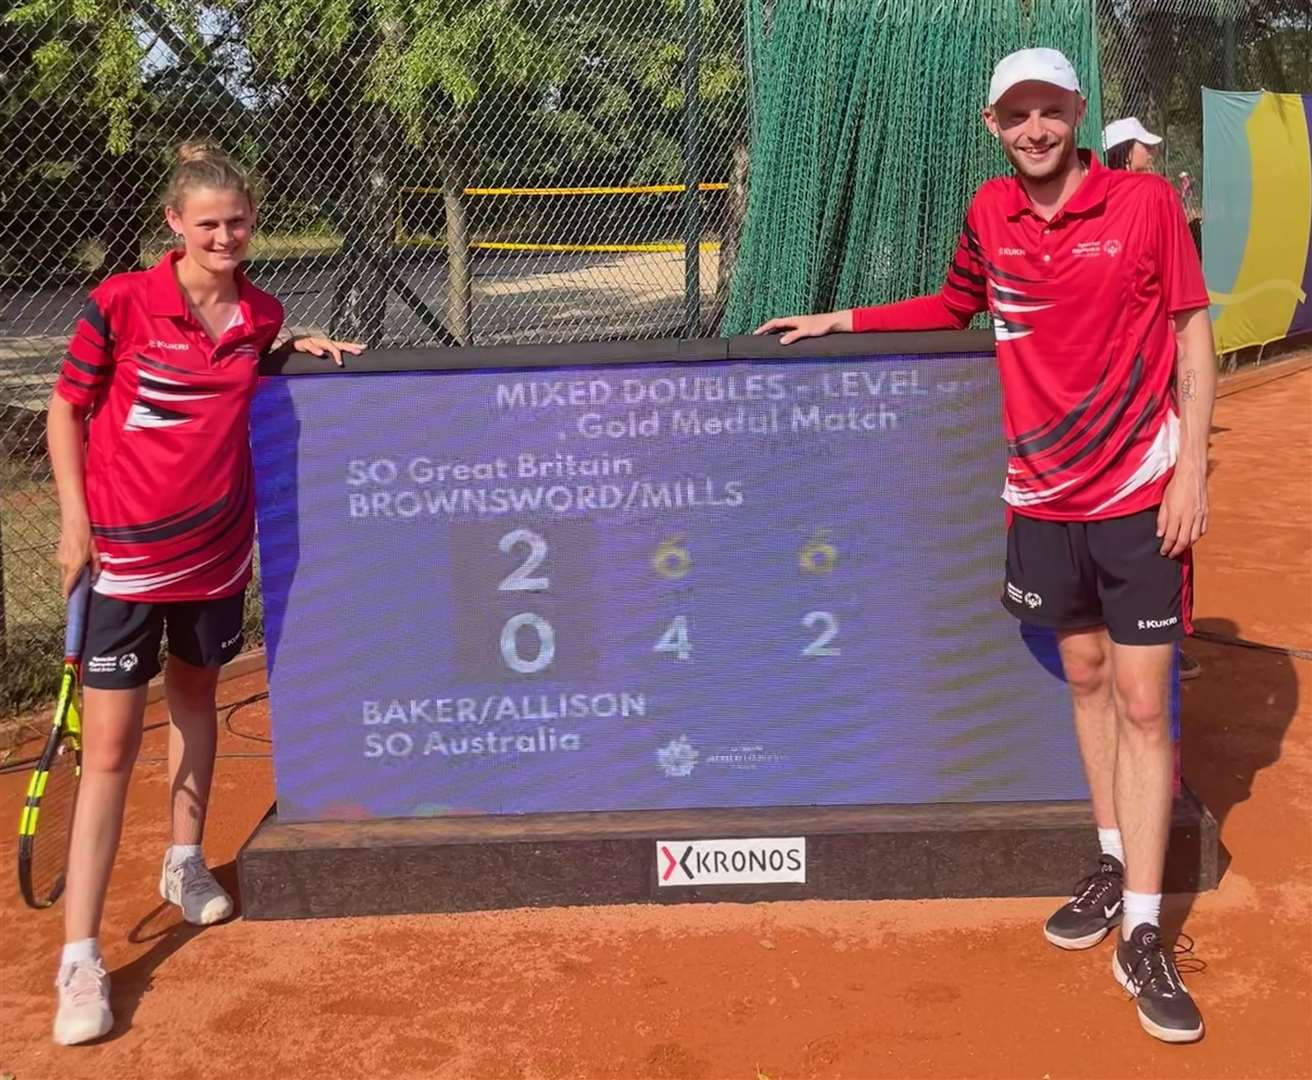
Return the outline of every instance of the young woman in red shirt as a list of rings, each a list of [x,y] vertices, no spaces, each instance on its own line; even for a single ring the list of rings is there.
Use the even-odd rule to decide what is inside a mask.
[[[161,641],[168,640],[165,688],[171,722],[168,755],[173,839],[161,869],[160,896],[181,907],[186,921],[204,926],[231,916],[234,903],[205,865],[201,848],[216,750],[216,688],[219,668],[241,649],[243,596],[250,578],[254,536],[254,504],[248,425],[260,357],[274,346],[282,331],[283,309],[278,300],[249,283],[242,271],[256,219],[256,198],[247,176],[211,146],[184,144],[164,199],[166,220],[181,244],[150,270],[114,275],[91,292],[70,344],[48,411],[48,443],[62,513],[58,558],[66,596],[86,568],[93,577],[83,654],[84,716],[82,776],[71,834],[65,900],[65,942],[59,972],[54,1041],[69,1045],[97,1039],[110,1031],[109,981],[97,941],[108,881],[119,844],[128,782],[141,740],[147,684],[158,672]],[[307,336],[289,339],[281,347],[342,361],[342,353],[359,353],[364,346]]]

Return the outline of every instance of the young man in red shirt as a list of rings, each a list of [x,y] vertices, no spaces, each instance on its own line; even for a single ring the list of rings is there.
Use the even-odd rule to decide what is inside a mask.
[[[826,333],[964,328],[974,314],[988,309],[995,328],[1008,456],[1004,492],[1009,521],[1003,605],[1018,618],[1056,629],[1102,851],[1098,866],[1045,925],[1047,940],[1065,949],[1091,948],[1121,923],[1112,972],[1137,999],[1141,1026],[1160,1040],[1185,1043],[1202,1037],[1203,1022],[1158,927],[1162,876],[1172,803],[1173,757],[1169,727],[1169,693],[1176,643],[1190,631],[1190,552],[1207,528],[1206,452],[1215,387],[1215,365],[1203,275],[1178,198],[1164,178],[1107,169],[1074,141],[1086,107],[1073,66],[1055,49],[1027,49],[1004,58],[995,69],[983,118],[1015,170],[983,184],[969,206],[958,247],[940,293],[894,304],[770,320],[757,333],[783,331],[782,344]]]

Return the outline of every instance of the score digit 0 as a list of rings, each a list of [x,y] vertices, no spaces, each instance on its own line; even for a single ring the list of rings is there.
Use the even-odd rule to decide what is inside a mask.
[[[555,648],[554,630],[546,620],[534,613],[528,612],[513,615],[503,627],[500,638],[500,649],[503,660],[511,670],[524,674],[536,674],[549,666],[554,658]],[[523,627],[528,627],[537,633],[538,647],[536,656],[532,659],[525,659],[519,654],[517,638],[518,631]]]

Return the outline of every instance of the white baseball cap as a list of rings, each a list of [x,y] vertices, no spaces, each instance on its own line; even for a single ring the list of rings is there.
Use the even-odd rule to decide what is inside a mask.
[[[1058,50],[1046,48],[1031,48],[1013,52],[999,61],[994,69],[990,83],[987,103],[991,108],[1013,87],[1021,83],[1032,81],[1047,83],[1068,91],[1080,92],[1080,85],[1075,69],[1064,54]]]
[[[1147,145],[1156,145],[1162,142],[1162,137],[1148,131],[1136,117],[1131,116],[1113,122],[1105,127],[1103,134],[1104,151],[1127,141],[1134,140]]]

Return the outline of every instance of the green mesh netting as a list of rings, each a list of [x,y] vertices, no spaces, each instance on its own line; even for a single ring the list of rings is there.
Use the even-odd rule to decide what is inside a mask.
[[[1090,107],[1079,143],[1096,147],[1100,130],[1098,68],[1091,0],[747,0],[748,66],[752,99],[749,194],[735,274],[722,329],[725,334],[746,333],[770,317],[884,302],[938,290],[971,195],[980,182],[1007,169],[1006,161],[979,119],[992,67],[1004,55],[1020,47],[1047,46],[1064,50],[1078,71]]]

